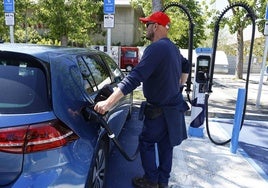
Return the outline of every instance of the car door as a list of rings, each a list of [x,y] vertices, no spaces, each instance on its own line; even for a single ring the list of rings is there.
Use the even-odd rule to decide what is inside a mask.
[[[111,74],[112,72],[109,67],[101,58],[98,54],[88,54],[86,55],[82,55],[77,57],[78,64],[83,78],[84,88],[85,92],[92,98],[95,99],[98,93],[105,85],[109,85],[111,87],[115,89],[118,81],[116,79],[120,80],[123,79]],[[118,136],[126,120],[128,113],[129,108],[125,107],[126,101],[126,97],[122,98],[106,115],[107,121],[110,127],[115,134]]]

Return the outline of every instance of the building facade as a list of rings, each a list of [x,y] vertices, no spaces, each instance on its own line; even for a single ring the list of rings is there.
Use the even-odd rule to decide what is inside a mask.
[[[111,29],[111,41],[112,45],[123,46],[134,46],[140,41],[143,34],[139,29],[141,28],[141,24],[138,18],[144,16],[143,12],[141,8],[134,9],[131,5],[129,0],[115,0],[115,5],[114,24],[114,28]],[[106,44],[107,36],[107,28],[104,28],[104,25],[102,21],[101,25],[103,32],[103,34],[99,34],[95,36],[92,42],[95,44]]]

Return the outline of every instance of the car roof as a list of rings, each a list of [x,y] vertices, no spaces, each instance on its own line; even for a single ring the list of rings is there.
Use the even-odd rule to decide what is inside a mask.
[[[5,51],[8,52],[14,52],[27,54],[33,56],[37,58],[44,59],[42,60],[48,61],[48,54],[53,55],[57,55],[66,54],[70,55],[88,53],[90,52],[101,53],[100,51],[94,49],[88,48],[68,47],[59,46],[47,45],[30,44],[22,43],[3,43],[5,44],[0,44],[0,53]]]

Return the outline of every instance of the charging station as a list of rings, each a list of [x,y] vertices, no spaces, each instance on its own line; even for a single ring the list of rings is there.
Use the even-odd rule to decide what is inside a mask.
[[[195,72],[193,86],[193,99],[191,103],[192,104],[191,113],[191,122],[189,128],[188,133],[190,136],[199,137],[203,137],[204,133],[204,124],[206,108],[205,101],[206,94],[205,94],[208,89],[209,71],[210,68],[211,54],[212,51],[211,48],[197,48],[196,51],[197,56],[197,60],[195,66]]]

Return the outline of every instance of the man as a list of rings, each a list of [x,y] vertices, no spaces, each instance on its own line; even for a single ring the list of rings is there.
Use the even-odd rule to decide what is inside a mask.
[[[137,177],[132,180],[133,185],[138,188],[163,188],[168,187],[168,183],[170,175],[172,164],[173,147],[180,144],[187,136],[184,115],[186,109],[182,94],[180,90],[180,85],[182,73],[182,57],[178,49],[167,37],[170,21],[169,17],[164,12],[156,12],[148,17],[139,19],[146,25],[146,38],[152,42],[145,50],[140,62],[128,75],[122,82],[118,84],[118,88],[114,92],[107,100],[98,102],[94,108],[98,112],[103,114],[109,110],[114,104],[118,102],[120,98],[134,90],[142,81],[143,85],[143,92],[146,99],[146,103],[144,113],[145,116],[143,129],[139,139],[140,154],[144,173],[143,177]],[[159,159],[159,166],[156,166],[155,143],[157,143]]]

